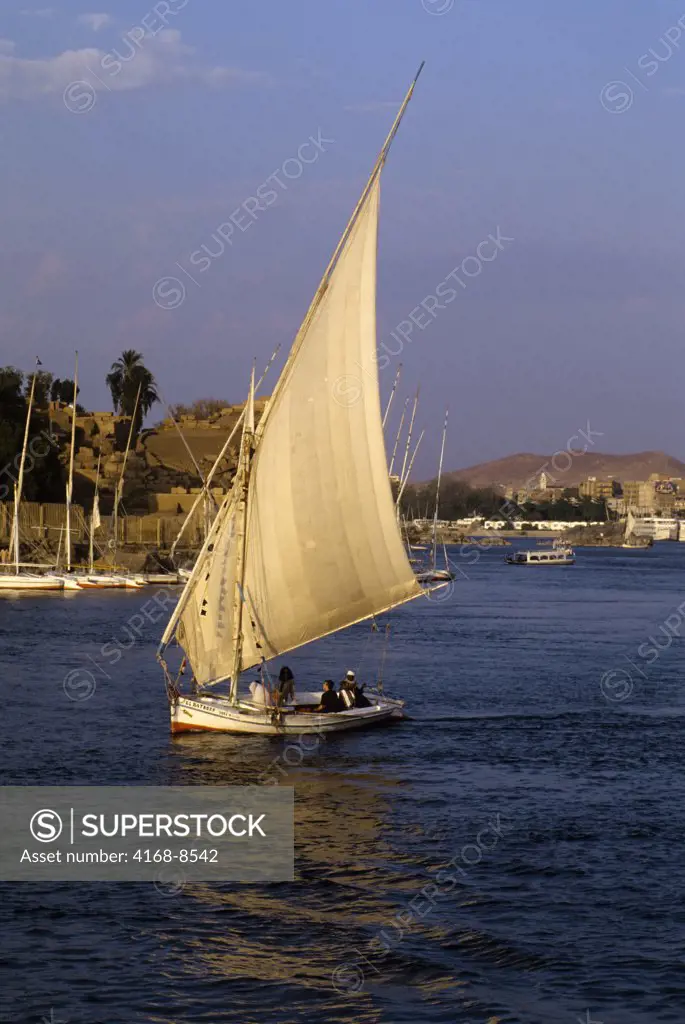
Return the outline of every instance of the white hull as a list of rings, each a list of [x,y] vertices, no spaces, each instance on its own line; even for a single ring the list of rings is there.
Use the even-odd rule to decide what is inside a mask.
[[[42,576],[33,576],[29,574],[16,574],[12,575],[4,574],[0,574],[0,590],[27,591],[54,591],[64,589],[64,581],[58,577]]]
[[[197,732],[217,732],[268,736],[334,733],[369,727],[403,717],[403,702],[368,695],[377,701],[371,707],[324,714],[300,711],[287,704],[275,718],[274,707],[262,710],[247,701],[241,701],[235,707],[224,697],[194,697],[182,696],[170,706],[172,733]],[[300,695],[298,704],[319,704],[320,693]]]
[[[562,559],[557,559],[546,562],[534,561],[516,561],[507,559],[507,564],[531,567],[534,566],[569,566],[575,564],[575,558],[566,558]]]
[[[506,564],[531,567],[536,566],[567,566],[575,564],[575,553],[569,548],[563,548],[550,551],[537,550],[517,552],[505,557]]]
[[[62,582],[64,591],[65,590],[73,591],[82,589],[80,584],[79,577],[69,574],[55,574]]]

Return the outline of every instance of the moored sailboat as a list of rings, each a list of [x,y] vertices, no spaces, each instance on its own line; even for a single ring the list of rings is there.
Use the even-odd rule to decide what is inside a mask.
[[[0,591],[52,591],[64,589],[64,583],[59,577],[38,575],[34,571],[26,572],[20,560],[20,523],[19,512],[23,489],[23,482],[31,419],[38,368],[41,364],[39,359],[36,359],[36,366],[31,382],[18,477],[14,484],[14,497],[12,526],[9,551],[10,559],[14,564],[14,573],[0,571]],[[35,570],[35,565],[30,569]]]
[[[81,590],[79,577],[72,572],[72,544],[71,521],[73,490],[73,482],[76,428],[78,381],[78,352],[75,353],[74,385],[71,418],[71,432],[69,466],[68,476],[66,488],[66,512],[65,535],[66,559],[66,573],[58,572],[54,574],[62,581],[64,590]]]
[[[318,711],[318,693],[299,694],[295,702],[287,706],[259,705],[239,691],[241,674],[258,666],[265,679],[267,662],[297,648],[389,610],[424,594],[408,561],[398,523],[386,463],[376,359],[376,260],[381,171],[416,84],[415,79],[298,333],[285,366],[257,428],[254,422],[254,382],[250,387],[236,476],[213,524],[161,642],[158,657],[164,669],[173,732],[212,731],[269,735],[350,730],[377,724],[402,715],[402,702],[368,690],[369,706],[330,713]],[[353,403],[340,402],[338,386],[361,365],[370,368],[366,376],[376,375]],[[164,657],[174,638],[186,654],[175,677]],[[184,693],[180,685],[186,660],[193,678]]]
[[[439,498],[448,419],[448,412],[446,410],[443,430],[440,457],[436,488],[436,495],[433,520],[432,555],[430,568],[417,571],[417,579],[422,583],[446,582],[454,580],[454,574],[449,567],[446,545],[443,542],[443,552],[445,568],[439,568],[437,563]]]
[[[100,460],[98,465],[90,527],[89,552],[89,573],[80,579],[81,589],[139,589],[147,583],[141,576],[113,571],[94,571],[94,535],[100,525],[98,482],[99,478]],[[113,527],[112,550],[112,559],[115,564],[118,538],[118,512],[123,493],[123,488],[126,465],[131,445],[140,396],[140,386],[139,386],[131,419],[122,468],[115,487],[112,523]]]
[[[654,541],[652,537],[640,535],[635,532],[636,520],[630,508],[626,517],[623,541],[620,547],[630,549],[643,549],[653,546]]]

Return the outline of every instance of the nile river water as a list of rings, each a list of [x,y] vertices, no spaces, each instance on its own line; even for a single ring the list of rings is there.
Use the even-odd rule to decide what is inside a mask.
[[[237,784],[278,779],[296,791],[296,882],[264,885],[114,883],[0,884],[0,1020],[12,1022],[301,1024],[467,1024],[662,1024],[685,1021],[685,820],[683,642],[685,631],[685,545],[664,543],[646,551],[583,549],[572,568],[505,567],[503,549],[450,551],[459,576],[444,600],[421,600],[394,613],[385,672],[387,690],[407,698],[413,720],[377,731],[332,737],[305,753],[277,739],[169,735],[167,704],[153,652],[164,624],[139,615],[149,592],[27,596],[0,600],[0,671],[3,725],[0,761],[3,784]],[[287,658],[300,682],[309,685],[354,666],[365,678],[377,671],[384,635],[360,626]]]

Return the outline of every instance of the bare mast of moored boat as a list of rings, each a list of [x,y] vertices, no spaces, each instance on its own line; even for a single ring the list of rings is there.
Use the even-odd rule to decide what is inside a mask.
[[[433,542],[432,565],[433,572],[437,572],[437,540],[439,509],[440,490],[444,456],[448,418],[448,414],[449,410],[446,410],[442,436],[438,473],[436,484],[436,495],[433,522]],[[444,548],[445,556],[445,568],[448,568],[447,561],[446,548]]]
[[[17,480],[14,486],[14,501],[12,534],[10,548],[14,555],[15,573],[19,575],[20,562],[19,510],[22,496],[24,471],[30,426],[31,414],[33,405],[38,367],[43,364],[36,358],[36,366],[32,378],[27,411],[21,457]]]
[[[74,459],[75,447],[78,383],[78,350],[75,354],[75,364],[73,398],[71,420],[71,437],[68,478],[66,492],[66,525],[65,529],[66,563],[66,572],[71,574],[72,568],[71,514],[73,491]]]

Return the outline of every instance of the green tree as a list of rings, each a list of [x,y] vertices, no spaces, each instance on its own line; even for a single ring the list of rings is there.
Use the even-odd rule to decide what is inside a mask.
[[[448,477],[442,481],[439,502],[439,517],[445,520],[454,520],[478,513],[490,517],[498,512],[502,504],[502,496],[490,488],[473,489],[463,482]],[[419,518],[431,518],[434,512],[437,480],[423,484],[407,486],[402,496],[401,507],[402,514],[410,518],[412,514]]]
[[[18,477],[28,405],[26,383],[25,375],[15,367],[0,368],[0,501],[13,501],[14,485]],[[62,501],[64,493],[58,447],[49,436],[47,416],[34,407],[31,418],[23,487],[24,500],[49,501]]]
[[[70,405],[73,403],[74,389],[74,381],[70,379],[65,379],[55,378],[52,382],[50,390],[50,397],[52,401],[58,401]],[[80,394],[80,386],[77,390],[77,395]]]
[[[136,405],[136,399],[140,388],[140,395],[134,428],[137,435],[143,419],[154,403],[159,401],[154,376],[144,365],[142,355],[134,350],[125,350],[117,361],[113,363],[110,372],[105,379],[109,387],[115,412],[123,416],[132,416]]]
[[[39,370],[34,373],[28,374],[26,378],[24,392],[27,399],[29,397],[34,377],[35,377],[34,403],[37,408],[45,408],[48,404],[49,399],[53,382],[53,375],[48,372]]]
[[[0,411],[4,416],[11,417],[21,415],[21,411],[25,408],[25,401],[22,391],[24,376],[22,372],[13,366],[0,367]]]
[[[26,401],[22,392],[24,377],[23,373],[14,367],[8,366],[0,369],[0,500],[12,500],[12,490],[13,482],[16,478],[16,469],[13,465],[17,452],[21,450],[23,425],[26,413]]]

